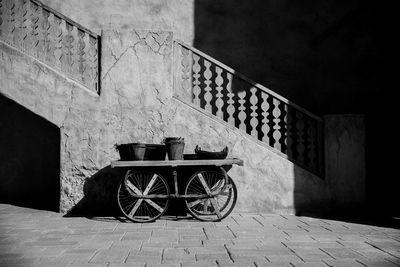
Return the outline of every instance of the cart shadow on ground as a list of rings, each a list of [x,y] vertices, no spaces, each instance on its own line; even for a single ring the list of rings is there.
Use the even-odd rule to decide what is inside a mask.
[[[113,168],[109,165],[100,170],[92,176],[85,180],[83,188],[84,197],[71,209],[63,217],[84,217],[95,220],[104,221],[113,221],[117,220],[121,222],[132,222],[125,218],[119,208],[117,197],[118,186],[127,169],[121,168]],[[195,219],[188,215],[183,199],[170,199],[169,207],[164,215],[159,219],[166,220],[172,220],[176,221],[187,220],[193,221]],[[172,180],[167,178],[169,169],[165,168],[160,170],[159,173],[165,177],[169,184]]]

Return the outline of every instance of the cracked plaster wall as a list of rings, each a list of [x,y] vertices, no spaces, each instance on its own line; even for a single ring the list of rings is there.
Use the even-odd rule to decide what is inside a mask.
[[[245,137],[240,131],[229,128],[196,111],[173,97],[172,70],[172,33],[163,31],[125,30],[105,30],[102,34],[102,58],[101,95],[99,96],[25,55],[3,44],[0,48],[1,54],[0,74],[1,78],[1,93],[50,121],[61,129],[61,193],[60,210],[63,214],[75,207],[87,208],[98,211],[106,209],[115,198],[116,181],[121,173],[109,169],[110,162],[119,158],[113,146],[118,143],[137,142],[160,143],[165,136],[182,136],[186,139],[185,153],[192,153],[197,144],[207,150],[220,150],[226,145],[230,148],[230,156],[243,158],[245,162],[245,167],[234,167],[229,173],[237,183],[239,196],[236,211],[294,213],[296,206],[307,207],[314,206],[320,209],[326,208],[332,199],[330,190],[324,181]]]

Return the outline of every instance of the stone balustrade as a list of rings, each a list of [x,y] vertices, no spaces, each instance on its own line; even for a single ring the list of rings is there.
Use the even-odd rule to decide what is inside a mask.
[[[283,156],[317,174],[321,175],[323,171],[322,128],[322,119],[262,86],[252,81],[228,67],[203,53],[179,41],[174,42],[174,90],[177,97],[212,115],[234,127],[239,129],[257,140],[270,147]]]
[[[74,22],[48,7],[35,0],[0,0],[0,40],[1,40],[59,71],[63,74],[93,91],[99,93],[99,36],[95,34]]]

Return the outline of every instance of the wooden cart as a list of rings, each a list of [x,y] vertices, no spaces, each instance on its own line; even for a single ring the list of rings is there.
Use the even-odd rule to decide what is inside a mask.
[[[229,158],[225,159],[199,160],[128,161],[115,161],[111,163],[111,168],[126,168],[127,170],[118,187],[117,197],[119,206],[123,214],[130,220],[136,222],[150,222],[155,220],[164,214],[168,207],[169,203],[172,198],[180,198],[184,199],[185,205],[190,214],[199,220],[208,221],[220,221],[230,214],[236,204],[237,196],[237,190],[235,184],[231,178],[227,173],[233,164],[243,166],[243,160],[236,158]],[[184,194],[179,194],[178,185],[178,181],[181,180],[178,176],[178,169],[186,166],[193,171],[188,179],[184,187]],[[169,176],[172,176],[174,190],[172,193],[167,181],[161,174],[160,169],[168,169]]]

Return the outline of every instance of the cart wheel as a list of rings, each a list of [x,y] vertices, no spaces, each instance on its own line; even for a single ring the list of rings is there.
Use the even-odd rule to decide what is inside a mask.
[[[168,197],[169,193],[169,188],[167,183],[161,175],[156,173],[143,171],[133,171],[129,170],[120,184],[118,188],[118,203],[121,210],[125,217],[132,221],[141,223],[146,222],[151,222],[162,216],[168,207],[169,201]],[[143,197],[148,195],[158,195],[153,198],[145,198]]]
[[[197,198],[189,198],[185,200],[186,207],[187,207],[190,214],[196,218],[203,221],[220,221],[229,215],[235,206],[237,198],[237,189],[232,179],[228,176],[226,188],[224,189],[226,181],[223,173],[214,171],[201,171],[194,174],[188,181],[185,191],[185,195],[203,195],[213,193],[219,193],[213,197]]]

